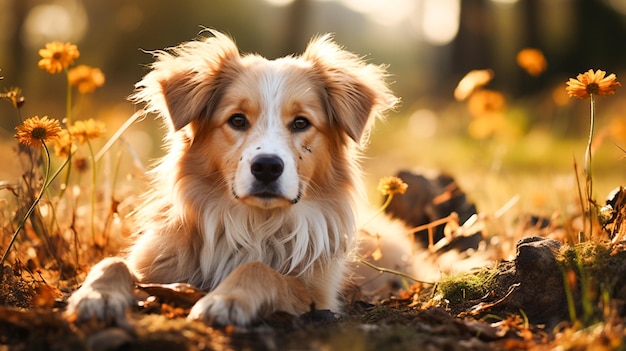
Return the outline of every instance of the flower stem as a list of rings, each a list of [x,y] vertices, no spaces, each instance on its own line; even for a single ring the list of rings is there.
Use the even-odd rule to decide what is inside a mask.
[[[386,200],[383,204],[377,211],[377,212],[372,215],[368,220],[361,225],[362,229],[363,228],[371,222],[387,208],[391,202],[393,198],[394,193],[390,193],[392,194],[389,194]]]
[[[0,283],[2,280],[4,271],[2,267],[4,267],[4,263],[18,235],[42,198],[46,190],[50,184],[48,180],[50,172],[50,155],[46,144],[42,142],[42,145],[46,155],[46,159],[45,166],[46,164],[44,182],[40,190],[38,195],[33,202],[19,223],[0,261]]]
[[[96,196],[96,159],[93,150],[93,148],[89,140],[87,138],[87,143],[90,153],[92,166],[91,193],[91,228],[92,238],[95,244],[96,242],[95,216]]]
[[[65,71],[67,79],[67,84],[66,105],[66,118],[65,122],[66,126],[67,126],[71,125],[72,117],[72,87],[69,78],[69,72],[67,68],[65,68]]]
[[[69,128],[71,124],[72,116],[72,89],[69,78],[69,72],[66,67],[65,71],[67,79],[66,107],[66,117],[64,121],[69,133]],[[72,137],[70,132],[70,151],[69,156],[67,160],[70,164],[66,172],[64,181],[60,186],[59,199],[62,198],[68,186],[71,170],[71,160],[72,156],[71,149],[71,139]]]
[[[585,158],[585,174],[586,178],[587,200],[587,214],[589,221],[589,237],[591,237],[593,228],[593,211],[592,196],[593,192],[592,169],[592,144],[595,121],[595,95],[590,93],[590,125],[588,141],[586,149]]]

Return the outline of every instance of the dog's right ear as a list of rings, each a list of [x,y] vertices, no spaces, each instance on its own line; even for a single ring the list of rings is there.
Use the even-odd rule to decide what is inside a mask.
[[[208,30],[213,36],[202,40],[188,42],[167,50],[154,52],[155,62],[150,66],[151,70],[141,81],[136,84],[136,92],[131,96],[131,100],[137,103],[145,103],[147,112],[157,113],[171,122],[171,126],[175,132],[182,128],[198,117],[210,114],[218,100],[223,89],[227,84],[228,79],[240,64],[240,54],[233,40],[227,36],[215,30]]]

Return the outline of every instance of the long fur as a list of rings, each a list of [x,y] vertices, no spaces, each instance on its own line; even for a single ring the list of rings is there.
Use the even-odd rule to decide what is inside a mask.
[[[328,35],[313,39],[302,56],[268,60],[253,54],[241,55],[233,41],[224,34],[211,30],[210,37],[185,43],[168,50],[155,52],[150,72],[139,82],[132,100],[161,117],[167,129],[165,140],[166,154],[150,173],[152,185],[136,215],[139,230],[123,259],[109,259],[97,265],[84,284],[69,300],[68,312],[83,320],[91,317],[120,319],[120,311],[131,303],[129,283],[140,282],[186,282],[211,292],[195,305],[190,316],[210,322],[247,324],[264,313],[280,310],[302,314],[314,302],[317,308],[340,310],[338,293],[346,278],[346,259],[354,247],[356,202],[361,190],[359,156],[373,122],[398,101],[385,84],[385,68],[365,63],[357,56],[340,48]],[[279,181],[285,199],[268,200],[245,194],[250,171],[245,168],[255,155],[256,150],[275,153],[284,159],[285,170]],[[284,120],[275,115],[307,113],[314,129],[304,132],[284,131]],[[240,134],[225,126],[226,117],[242,111],[251,116],[253,127]],[[108,272],[126,266],[129,274],[121,281]],[[124,288],[109,288],[119,282]]]

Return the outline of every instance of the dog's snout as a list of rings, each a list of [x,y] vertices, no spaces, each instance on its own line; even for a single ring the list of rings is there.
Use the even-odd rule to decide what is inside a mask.
[[[268,184],[276,180],[280,177],[283,172],[284,168],[284,163],[280,157],[273,155],[261,155],[254,158],[251,167],[251,171],[255,178],[263,183]]]

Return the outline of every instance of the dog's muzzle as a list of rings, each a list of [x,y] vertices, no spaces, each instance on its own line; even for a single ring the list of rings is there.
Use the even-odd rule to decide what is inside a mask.
[[[284,163],[281,158],[275,155],[260,155],[255,157],[252,161],[251,166],[251,172],[256,179],[265,185],[268,185],[274,182],[282,175],[284,168]]]
[[[235,179],[232,185],[232,195],[238,200],[246,204],[267,209],[287,206],[297,204],[300,200],[302,195],[300,187],[298,175],[294,171],[293,167],[280,156],[276,154],[270,154],[262,153],[254,156],[245,167],[238,170],[239,174]]]
[[[250,189],[250,195],[263,199],[267,199],[283,197],[282,190],[280,186],[279,178],[283,174],[284,168],[284,163],[282,159],[275,155],[267,155],[263,154],[253,158],[250,166],[250,170],[255,180]]]

